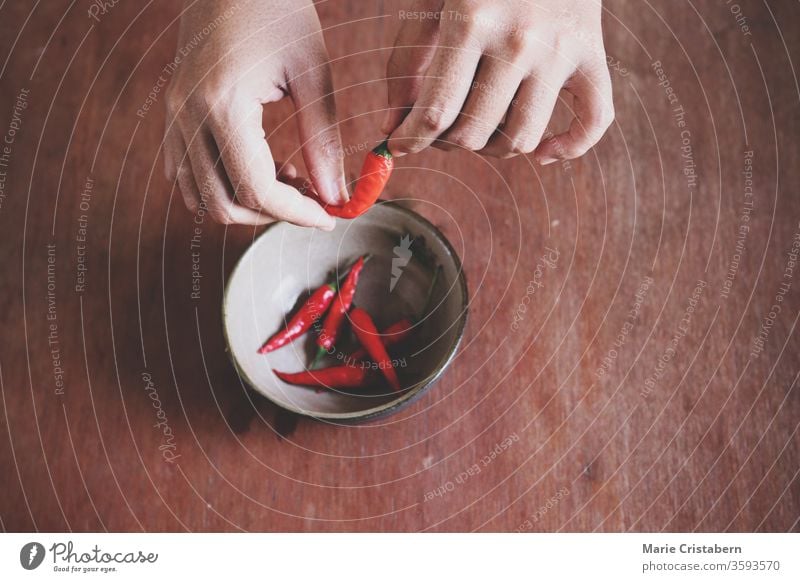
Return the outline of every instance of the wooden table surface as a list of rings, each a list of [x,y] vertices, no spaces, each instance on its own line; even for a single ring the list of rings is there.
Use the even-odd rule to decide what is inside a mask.
[[[403,159],[387,191],[440,226],[462,257],[470,288],[470,318],[462,348],[438,386],[408,409],[382,421],[351,428],[291,417],[244,387],[225,355],[219,308],[223,286],[233,264],[261,229],[202,224],[200,299],[192,299],[191,216],[164,177],[160,146],[164,123],[163,92],[144,115],[136,115],[175,53],[178,2],[119,2],[95,20],[87,16],[88,2],[1,3],[0,223],[1,305],[0,524],[7,531],[421,531],[799,531],[800,375],[800,270],[792,249],[800,244],[799,118],[797,1],[607,1],[603,19],[618,118],[598,147],[573,163],[539,168],[523,158],[500,161],[435,150]],[[382,74],[398,19],[391,3],[329,1],[318,4],[332,58],[344,146],[376,140],[385,95]],[[265,122],[276,157],[297,155],[291,105],[283,102],[265,110]],[[360,152],[345,159],[351,175],[361,164]]]

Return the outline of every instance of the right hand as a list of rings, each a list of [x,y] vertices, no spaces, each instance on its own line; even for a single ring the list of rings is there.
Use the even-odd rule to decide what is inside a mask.
[[[389,136],[389,149],[394,156],[420,152],[431,145],[446,150],[458,148],[503,158],[529,153],[542,165],[581,156],[600,139],[614,119],[613,95],[602,35],[600,0],[404,0],[410,9],[401,27],[387,69],[389,107],[382,129]],[[567,130],[554,136],[548,127],[562,88],[573,95],[573,121]]]
[[[179,49],[180,64],[167,92],[168,115],[165,142],[165,164],[167,179],[178,182],[187,207],[194,212],[204,202],[211,217],[220,222],[259,225],[279,220],[330,230],[336,224],[318,203],[284,182],[296,177],[295,167],[274,162],[262,125],[262,105],[290,96],[295,104],[303,157],[313,184],[323,202],[337,205],[347,201],[340,134],[337,125],[330,67],[317,15],[311,0],[189,0],[180,26]]]

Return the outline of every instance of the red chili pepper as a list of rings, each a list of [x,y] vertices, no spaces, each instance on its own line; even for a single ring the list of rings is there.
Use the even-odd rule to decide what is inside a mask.
[[[315,363],[334,345],[343,321],[347,312],[351,307],[357,286],[358,280],[365,263],[365,257],[360,257],[351,269],[341,286],[334,302],[327,314],[317,340],[318,352]]]
[[[414,323],[407,317],[396,322],[383,330],[380,334],[383,345],[388,348],[399,343],[408,337],[413,329]],[[362,347],[349,356],[349,360],[362,360],[369,355],[366,350]]]
[[[290,384],[315,387],[336,388],[360,388],[365,387],[371,377],[370,372],[366,367],[360,366],[343,365],[315,370],[309,370],[295,373],[273,372],[282,380]]]
[[[291,319],[286,327],[272,336],[259,348],[258,353],[266,354],[291,342],[306,333],[313,323],[323,315],[333,301],[337,287],[335,283],[327,283],[315,291]]]
[[[428,290],[424,306],[420,313],[419,317],[413,319],[405,318],[398,321],[386,328],[381,332],[381,340],[384,346],[388,348],[401,342],[409,336],[414,327],[424,316],[428,311],[432,298],[434,289],[441,273],[442,267],[438,266],[435,271]],[[362,347],[350,355],[346,360],[353,361],[363,360],[368,354],[366,350]]]
[[[322,204],[327,213],[333,216],[349,219],[359,216],[368,210],[379,198],[392,172],[394,165],[392,156],[388,149],[387,142],[383,142],[368,154],[363,164],[360,176],[356,184],[355,190],[348,202],[340,206]],[[294,187],[302,194],[321,201],[310,180],[300,177],[283,179],[286,184]]]
[[[383,142],[367,155],[363,164],[353,195],[347,203],[341,206],[323,205],[326,211],[333,216],[349,219],[359,216],[365,212],[377,201],[390,177],[394,164],[392,156],[388,149],[388,142]]]
[[[395,391],[400,390],[400,384],[392,360],[383,344],[373,321],[369,314],[361,308],[354,308],[350,316],[355,334],[359,341],[366,350],[370,357],[378,366]]]

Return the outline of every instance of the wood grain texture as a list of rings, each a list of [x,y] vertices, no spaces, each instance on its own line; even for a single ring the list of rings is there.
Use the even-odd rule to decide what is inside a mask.
[[[164,123],[163,93],[143,118],[136,115],[176,48],[178,2],[119,3],[97,22],[87,17],[87,2],[5,3],[0,10],[1,133],[6,137],[20,91],[28,92],[9,150],[0,213],[2,415],[0,419],[0,521],[6,531],[363,531],[626,531],[797,531],[800,507],[798,418],[800,270],[788,271],[791,243],[800,233],[800,107],[796,65],[800,60],[797,2],[738,1],[751,33],[745,34],[727,4],[710,0],[650,3],[615,0],[605,3],[605,37],[612,70],[617,120],[599,146],[575,163],[539,168],[523,158],[500,161],[435,150],[400,160],[387,197],[403,200],[443,229],[462,257],[471,291],[470,322],[461,352],[436,389],[398,416],[363,426],[341,427],[286,416],[244,387],[225,356],[219,309],[226,275],[259,230],[202,223],[200,299],[191,299],[191,216],[163,176],[160,146]],[[392,3],[329,1],[318,5],[334,67],[342,132],[346,145],[376,140],[385,96],[383,70],[398,22]],[[277,157],[299,161],[291,105],[284,102],[266,109],[264,122]],[[176,461],[166,463],[154,394],[174,437]],[[752,152],[752,210],[745,213],[745,152]],[[678,101],[671,104],[653,65],[659,60]],[[753,342],[766,318],[769,326],[762,353],[752,356]],[[536,268],[547,247],[558,252],[552,266]],[[56,392],[53,356],[63,371],[63,395]],[[75,291],[80,259],[85,259],[85,291]],[[357,172],[362,154],[346,157],[348,173]],[[685,175],[690,152],[696,181]],[[86,229],[85,257],[78,237]],[[729,295],[722,285],[733,270]]]

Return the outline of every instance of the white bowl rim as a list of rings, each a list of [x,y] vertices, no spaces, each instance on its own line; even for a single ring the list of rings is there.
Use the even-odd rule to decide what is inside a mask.
[[[458,319],[455,337],[448,349],[446,355],[433,371],[424,379],[398,397],[378,406],[354,412],[339,413],[323,412],[314,412],[295,407],[273,398],[254,383],[241,367],[236,356],[231,348],[227,327],[227,299],[230,285],[243,261],[264,236],[283,223],[277,222],[270,226],[255,239],[238,259],[226,282],[222,300],[222,325],[226,348],[230,359],[239,377],[256,392],[281,408],[296,414],[320,420],[335,420],[347,422],[362,422],[386,416],[400,411],[430,389],[441,376],[453,360],[463,337],[468,317],[469,306],[467,281],[460,258],[450,242],[436,226],[420,214],[394,201],[380,200],[374,206],[384,206],[403,213],[432,232],[443,245],[455,266],[463,307]]]

